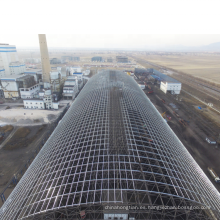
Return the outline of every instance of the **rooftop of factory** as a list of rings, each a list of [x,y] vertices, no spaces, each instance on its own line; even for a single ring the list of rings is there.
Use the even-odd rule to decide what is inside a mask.
[[[160,81],[164,82],[165,84],[165,82],[172,83],[182,83],[177,80],[173,78],[158,71],[154,69],[153,68],[153,73],[152,77],[156,78]],[[154,76],[156,75],[157,77]]]
[[[23,79],[31,77],[30,76],[22,74],[23,75],[19,75],[13,74],[15,75],[11,75],[0,78],[0,79],[5,81],[10,80],[8,81],[19,79]]]
[[[28,68],[27,70],[27,67],[25,72],[24,70],[25,75],[27,73],[34,74],[38,73],[36,74],[42,74],[42,69],[35,69],[29,68],[31,69]]]
[[[43,99],[41,98],[29,98],[31,99],[25,98],[27,99],[23,99],[23,101],[43,101]]]

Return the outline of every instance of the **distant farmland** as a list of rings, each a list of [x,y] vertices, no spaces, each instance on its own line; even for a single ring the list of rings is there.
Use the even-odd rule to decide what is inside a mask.
[[[202,54],[191,55],[193,54],[174,55],[146,55],[138,56],[141,58],[153,63],[173,69],[179,71],[201,78],[220,84],[220,54],[213,54],[203,53],[205,54],[200,53]]]

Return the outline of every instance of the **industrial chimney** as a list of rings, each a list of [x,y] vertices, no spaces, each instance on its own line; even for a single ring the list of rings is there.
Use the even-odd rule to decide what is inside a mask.
[[[41,58],[42,68],[43,74],[42,78],[43,76],[44,87],[50,88],[50,73],[51,69],[50,64],[48,50],[47,46],[46,35],[44,34],[40,34],[38,35],[39,37],[39,42],[40,46]]]

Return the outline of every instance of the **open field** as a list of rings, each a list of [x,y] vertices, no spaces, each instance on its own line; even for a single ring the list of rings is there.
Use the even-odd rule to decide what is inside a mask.
[[[196,55],[190,54],[185,54],[183,53],[180,55],[136,55],[136,57],[140,58],[153,63],[182,72],[198,77],[204,79],[220,84],[220,61],[219,63],[220,58],[220,54],[197,53]]]

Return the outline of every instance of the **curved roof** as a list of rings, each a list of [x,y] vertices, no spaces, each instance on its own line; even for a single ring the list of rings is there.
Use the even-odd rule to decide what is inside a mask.
[[[133,78],[122,72],[116,71],[103,71],[90,79],[63,118],[3,206],[0,212],[0,219],[80,219],[84,212],[87,219],[103,219],[115,213],[123,214],[137,219],[220,219],[220,197],[218,192],[192,157],[164,120]],[[130,208],[113,210],[106,209],[111,205],[123,207],[140,207],[135,209]],[[157,207],[169,207],[167,209]]]

